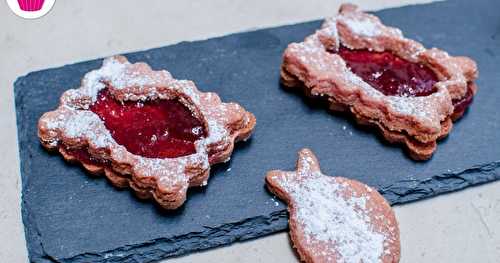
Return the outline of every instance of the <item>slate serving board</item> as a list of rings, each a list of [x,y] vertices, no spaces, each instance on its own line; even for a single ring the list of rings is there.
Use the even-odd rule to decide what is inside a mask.
[[[236,34],[209,40],[179,44],[125,55],[132,61],[145,61],[156,69],[168,69],[175,77],[194,80],[201,90],[218,92],[225,101],[237,101],[257,116],[258,123],[252,139],[237,146],[230,163],[214,166],[207,188],[189,190],[187,203],[177,211],[167,212],[150,202],[139,201],[128,191],[115,190],[105,179],[89,177],[80,167],[65,163],[60,156],[47,153],[38,143],[36,124],[41,113],[56,108],[60,94],[68,88],[77,87],[84,73],[100,66],[101,59],[31,73],[15,81],[15,88],[22,182],[22,211],[30,259],[36,262],[146,262],[261,236],[287,228],[287,215],[284,204],[275,201],[264,187],[264,174],[271,169],[293,169],[297,150],[307,145],[317,153],[324,173],[354,178],[378,188],[392,204],[408,202],[498,179],[500,175],[500,115],[498,111],[500,74],[498,68],[500,61],[500,2],[493,0],[475,1],[473,5],[466,0],[392,9],[376,12],[385,23],[402,28],[406,35],[422,42],[427,46],[437,46],[455,54],[469,55],[478,62],[481,76],[477,83],[480,89],[472,107],[456,125],[448,138],[441,142],[435,156],[429,162],[413,162],[397,147],[385,144],[374,134],[356,126],[348,118],[327,113],[324,108],[293,93],[286,92],[279,86],[279,69],[282,52],[288,43],[301,40],[320,26],[318,21]]]

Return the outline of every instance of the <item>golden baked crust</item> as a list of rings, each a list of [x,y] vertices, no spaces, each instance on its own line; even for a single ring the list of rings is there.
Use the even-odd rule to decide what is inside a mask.
[[[41,144],[49,150],[58,150],[66,160],[79,162],[92,174],[103,174],[117,187],[131,187],[140,198],[153,198],[165,209],[176,209],[185,202],[187,187],[206,185],[209,175],[210,165],[227,161],[232,153],[235,142],[247,139],[251,134],[256,122],[255,116],[235,103],[223,103],[215,93],[199,91],[193,82],[184,80],[175,80],[166,70],[154,71],[145,63],[130,64],[124,56],[116,56],[105,59],[101,68],[87,73],[82,81],[81,87],[65,91],[60,99],[60,104],[58,108],[42,115],[38,123],[38,134]],[[195,142],[196,153],[175,158],[148,158],[130,153],[126,148],[115,141],[98,115],[88,109],[96,99],[97,93],[104,88],[108,88],[110,93],[117,101],[141,101],[159,99],[176,99],[187,107],[203,124],[207,132],[207,136]],[[91,163],[85,163],[76,159],[71,150],[86,150],[91,158],[98,161]]]
[[[326,19],[321,28],[301,42],[290,44],[284,52],[281,73],[282,82],[286,87],[302,89],[307,95],[314,97],[322,97],[328,100],[333,110],[350,111],[354,115],[380,128],[385,137],[386,131],[401,134],[423,145],[426,149],[407,147],[412,157],[421,160],[430,158],[435,149],[436,140],[446,136],[453,126],[448,120],[457,120],[465,111],[455,112],[452,101],[464,98],[469,90],[475,95],[477,88],[473,82],[477,77],[477,68],[474,61],[465,57],[454,57],[443,51],[435,48],[427,49],[418,42],[405,38],[399,29],[383,25],[376,16],[359,11],[355,5],[346,4],[341,7],[338,15],[332,18]],[[342,46],[352,49],[368,49],[376,52],[389,51],[410,62],[422,64],[428,67],[436,74],[438,81],[434,86],[437,90],[430,95],[417,97],[401,96],[388,96],[374,88],[350,71],[342,57],[331,52],[337,50]],[[396,140],[403,143],[409,140]]]
[[[290,233],[291,239],[302,261],[310,263],[325,262],[372,262],[395,263],[399,262],[400,252],[399,228],[393,211],[387,202],[377,191],[362,183],[345,178],[327,176],[321,173],[318,161],[310,149],[302,149],[299,153],[296,172],[277,170],[268,172],[266,179],[267,186],[271,192],[288,204]]]

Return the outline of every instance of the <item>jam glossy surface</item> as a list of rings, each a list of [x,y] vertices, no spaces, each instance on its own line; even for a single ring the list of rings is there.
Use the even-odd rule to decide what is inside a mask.
[[[131,102],[133,101],[122,102],[116,101],[107,89],[104,89],[99,92],[97,100],[90,106],[90,110],[98,115],[103,121],[105,125],[117,143],[124,146],[128,151],[134,154],[150,158],[173,158],[192,154],[196,152],[194,142],[207,135],[200,120],[194,117],[192,113],[187,107],[177,100],[162,100]]]
[[[338,53],[344,60],[353,73],[357,75],[373,87],[388,96],[426,96],[431,94],[437,90],[433,86],[438,80],[434,72],[429,68],[421,64],[409,62],[389,52],[377,52],[366,50],[354,50],[344,47],[340,47]]]

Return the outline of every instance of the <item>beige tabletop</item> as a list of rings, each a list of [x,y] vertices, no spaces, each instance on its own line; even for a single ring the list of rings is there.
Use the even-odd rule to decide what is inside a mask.
[[[27,262],[27,254],[20,210],[20,187],[19,165],[13,95],[13,81],[19,76],[32,71],[115,54],[162,46],[185,40],[198,40],[230,33],[258,28],[288,24],[322,18],[334,14],[340,2],[335,0],[281,0],[277,1],[261,0],[257,1],[231,0],[205,1],[126,0],[104,1],[100,0],[66,1],[58,0],[49,15],[37,20],[24,20],[11,13],[4,0],[0,0],[0,141],[2,151],[0,162],[0,232],[0,262]],[[500,255],[500,182],[497,182],[410,204],[395,207],[401,230],[402,262],[498,262]],[[297,262],[285,232],[255,240],[176,258],[171,262]],[[368,11],[393,6],[426,2],[421,0],[408,0],[402,1],[388,0],[354,1]]]

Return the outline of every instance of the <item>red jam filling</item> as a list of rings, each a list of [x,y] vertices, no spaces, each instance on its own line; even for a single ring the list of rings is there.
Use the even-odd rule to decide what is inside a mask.
[[[407,61],[387,51],[381,52],[377,52],[366,50],[355,50],[344,47],[340,47],[338,53],[345,61],[351,71],[373,87],[388,96],[409,96],[413,97],[430,95],[436,91],[434,85],[438,80],[434,72],[429,68],[424,65]]]
[[[467,92],[465,96],[459,99],[456,99],[452,100],[452,101],[454,108],[454,113],[464,112],[468,106],[472,103],[473,99],[473,92],[471,88],[468,88]]]
[[[109,161],[93,158],[88,152],[87,148],[79,149],[72,149],[65,147],[65,151],[70,155],[75,158],[81,162],[85,164],[96,165],[107,166],[111,165]]]
[[[114,139],[118,144],[122,145],[131,153],[145,157],[152,158],[173,158],[192,154],[196,152],[194,142],[206,136],[205,130],[201,121],[193,116],[192,112],[184,105],[180,102],[176,100],[131,101],[121,102],[117,101],[110,93],[108,89],[103,89],[98,94],[97,100],[90,106],[90,110],[98,115],[102,120]]]

